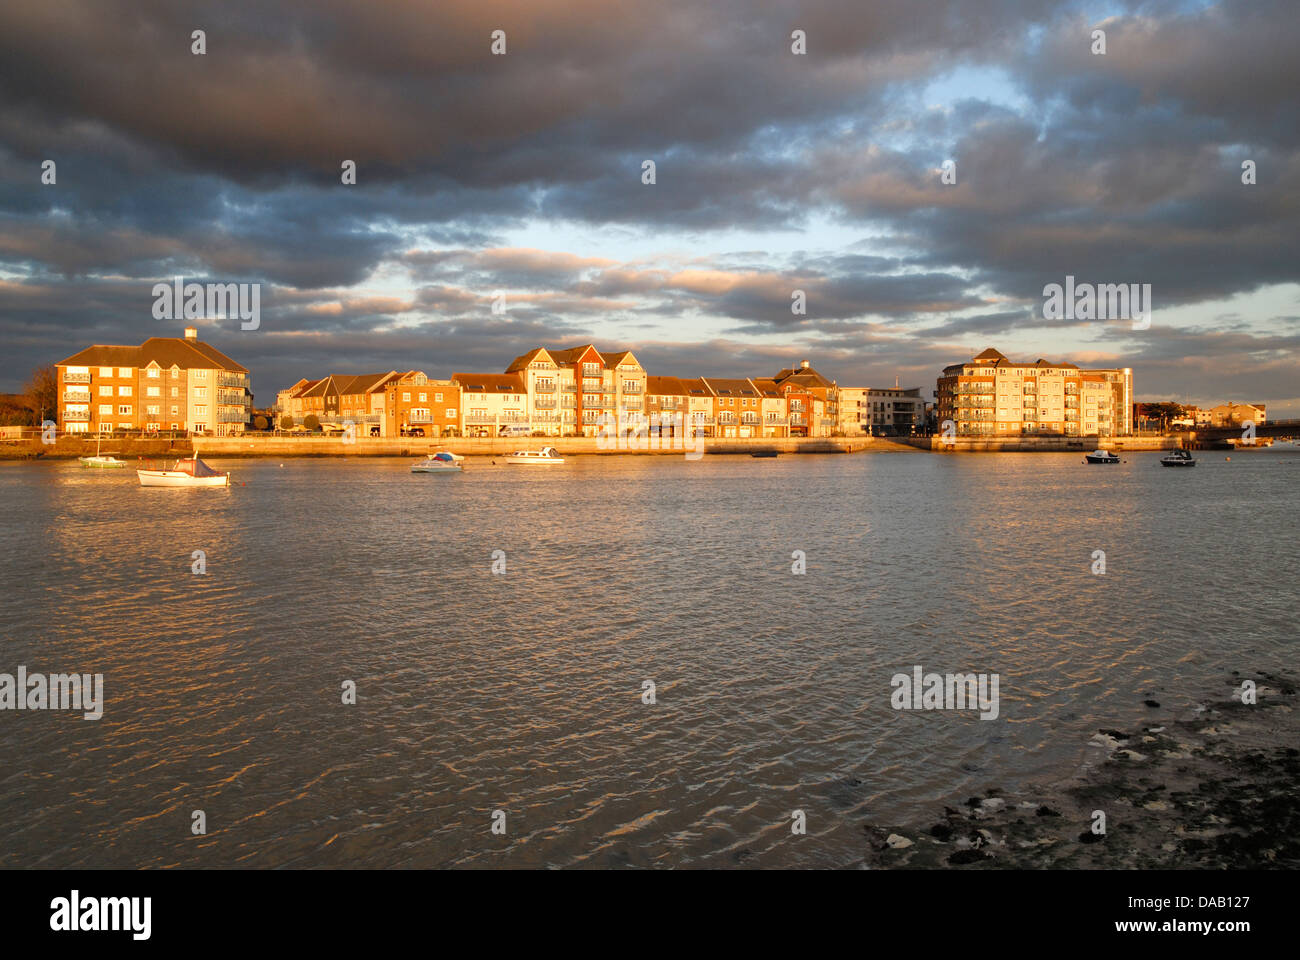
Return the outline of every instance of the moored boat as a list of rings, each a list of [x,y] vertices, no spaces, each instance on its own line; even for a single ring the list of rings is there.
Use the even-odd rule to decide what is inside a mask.
[[[82,467],[94,468],[117,469],[124,468],[128,463],[109,455],[100,455],[100,448],[101,438],[97,437],[96,448],[96,454],[92,456],[82,456],[77,458]]]
[[[147,469],[136,470],[141,486],[164,487],[203,487],[228,486],[230,482],[229,474],[215,470],[196,456],[176,461],[171,467],[159,470]]]
[[[539,451],[515,451],[504,458],[506,463],[544,465],[565,463],[564,458],[559,455],[555,447],[544,447]]]
[[[446,451],[440,451],[429,455],[424,461],[417,462],[411,466],[411,473],[456,473],[461,472],[463,458]]]
[[[1197,461],[1192,456],[1190,451],[1179,449],[1171,451],[1168,455],[1161,458],[1160,462],[1163,467],[1194,467]]]
[[[1109,464],[1121,462],[1119,456],[1105,449],[1097,449],[1093,453],[1085,455],[1085,462],[1089,464]]]

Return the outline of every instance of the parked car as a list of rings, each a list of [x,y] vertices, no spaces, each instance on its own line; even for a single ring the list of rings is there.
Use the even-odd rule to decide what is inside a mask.
[[[422,427],[411,427],[402,431],[402,436],[413,437],[425,437],[425,432]]]

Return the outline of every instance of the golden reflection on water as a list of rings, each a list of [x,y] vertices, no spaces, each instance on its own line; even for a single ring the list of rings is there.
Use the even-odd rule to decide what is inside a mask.
[[[966,794],[1071,772],[1096,726],[1122,726],[1154,692],[1174,710],[1223,672],[1279,665],[1293,629],[1294,589],[1243,589],[1240,570],[1260,571],[1277,585],[1300,581],[1296,553],[1279,531],[1292,530],[1290,473],[1266,451],[1183,474],[1140,454],[1118,467],[1083,468],[1073,455],[936,456],[921,454],[752,458],[576,458],[562,467],[531,470],[473,459],[462,477],[411,476],[405,460],[225,461],[239,485],[227,489],[143,490],[130,472],[85,471],[69,464],[2,464],[4,669],[103,672],[107,704],[100,722],[52,712],[0,714],[0,808],[11,839],[0,863],[49,866],[842,865],[858,862],[864,820],[911,822]],[[939,671],[994,671],[1002,676],[1000,721],[889,709],[889,677],[914,665]],[[788,812],[811,810],[810,836],[789,842]],[[493,809],[508,811],[508,837],[487,830]],[[189,834],[192,810],[207,812],[208,836]],[[1089,573],[1094,549],[1107,551],[1107,575]],[[792,551],[806,552],[807,574],[791,574]],[[492,551],[505,550],[507,574],[492,574]],[[192,551],[205,550],[207,573],[191,573]],[[657,704],[641,703],[643,681],[655,681]],[[356,682],[357,705],[341,703],[346,680]]]

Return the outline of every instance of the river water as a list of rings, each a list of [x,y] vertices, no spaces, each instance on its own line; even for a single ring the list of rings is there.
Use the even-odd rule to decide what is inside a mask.
[[[1157,454],[1133,453],[1120,465],[1085,467],[1077,454],[882,454],[751,457],[577,457],[560,467],[519,467],[474,460],[462,476],[410,475],[407,460],[214,460],[235,477],[231,489],[140,489],[131,473],[82,470],[74,463],[1,463],[0,671],[103,673],[105,710],[98,722],[71,711],[0,711],[0,862],[3,866],[471,866],[854,866],[862,861],[864,823],[931,823],[941,807],[992,787],[1011,790],[1069,775],[1097,755],[1090,734],[1151,716],[1142,699],[1160,700],[1163,717],[1189,712],[1206,683],[1232,672],[1294,666],[1300,555],[1296,543],[1300,449],[1288,445],[1232,456],[1204,451],[1195,470],[1160,469]],[[890,678],[914,670],[999,674],[999,718],[982,721],[974,711],[894,711]],[[804,811],[807,835],[791,834],[792,811]],[[203,810],[207,834],[192,833],[194,811]],[[1105,551],[1106,574],[1093,574],[1095,550]],[[356,684],[356,705],[342,703],[347,681]],[[195,551],[204,550],[206,573],[193,573]]]

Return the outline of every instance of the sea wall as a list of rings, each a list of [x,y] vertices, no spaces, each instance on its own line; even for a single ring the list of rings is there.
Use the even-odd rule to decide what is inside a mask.
[[[522,449],[539,449],[544,446],[554,446],[561,455],[615,455],[638,454],[682,456],[686,453],[701,450],[707,454],[747,454],[765,451],[781,453],[847,453],[868,449],[876,442],[871,438],[795,439],[703,439],[687,441],[667,439],[652,448],[648,439],[624,440],[587,438],[357,438],[351,441],[333,437],[250,436],[241,437],[199,438],[194,441],[199,454],[206,457],[420,456],[432,451],[445,449],[466,456],[496,456]]]
[[[947,453],[1012,452],[1072,452],[1087,453],[1099,448],[1115,452],[1138,451],[1155,451],[1178,448],[1178,439],[1167,437],[1128,437],[1073,439],[1061,437],[1033,437],[987,438],[961,437],[953,438],[923,437],[904,439],[900,441],[924,450]]]

